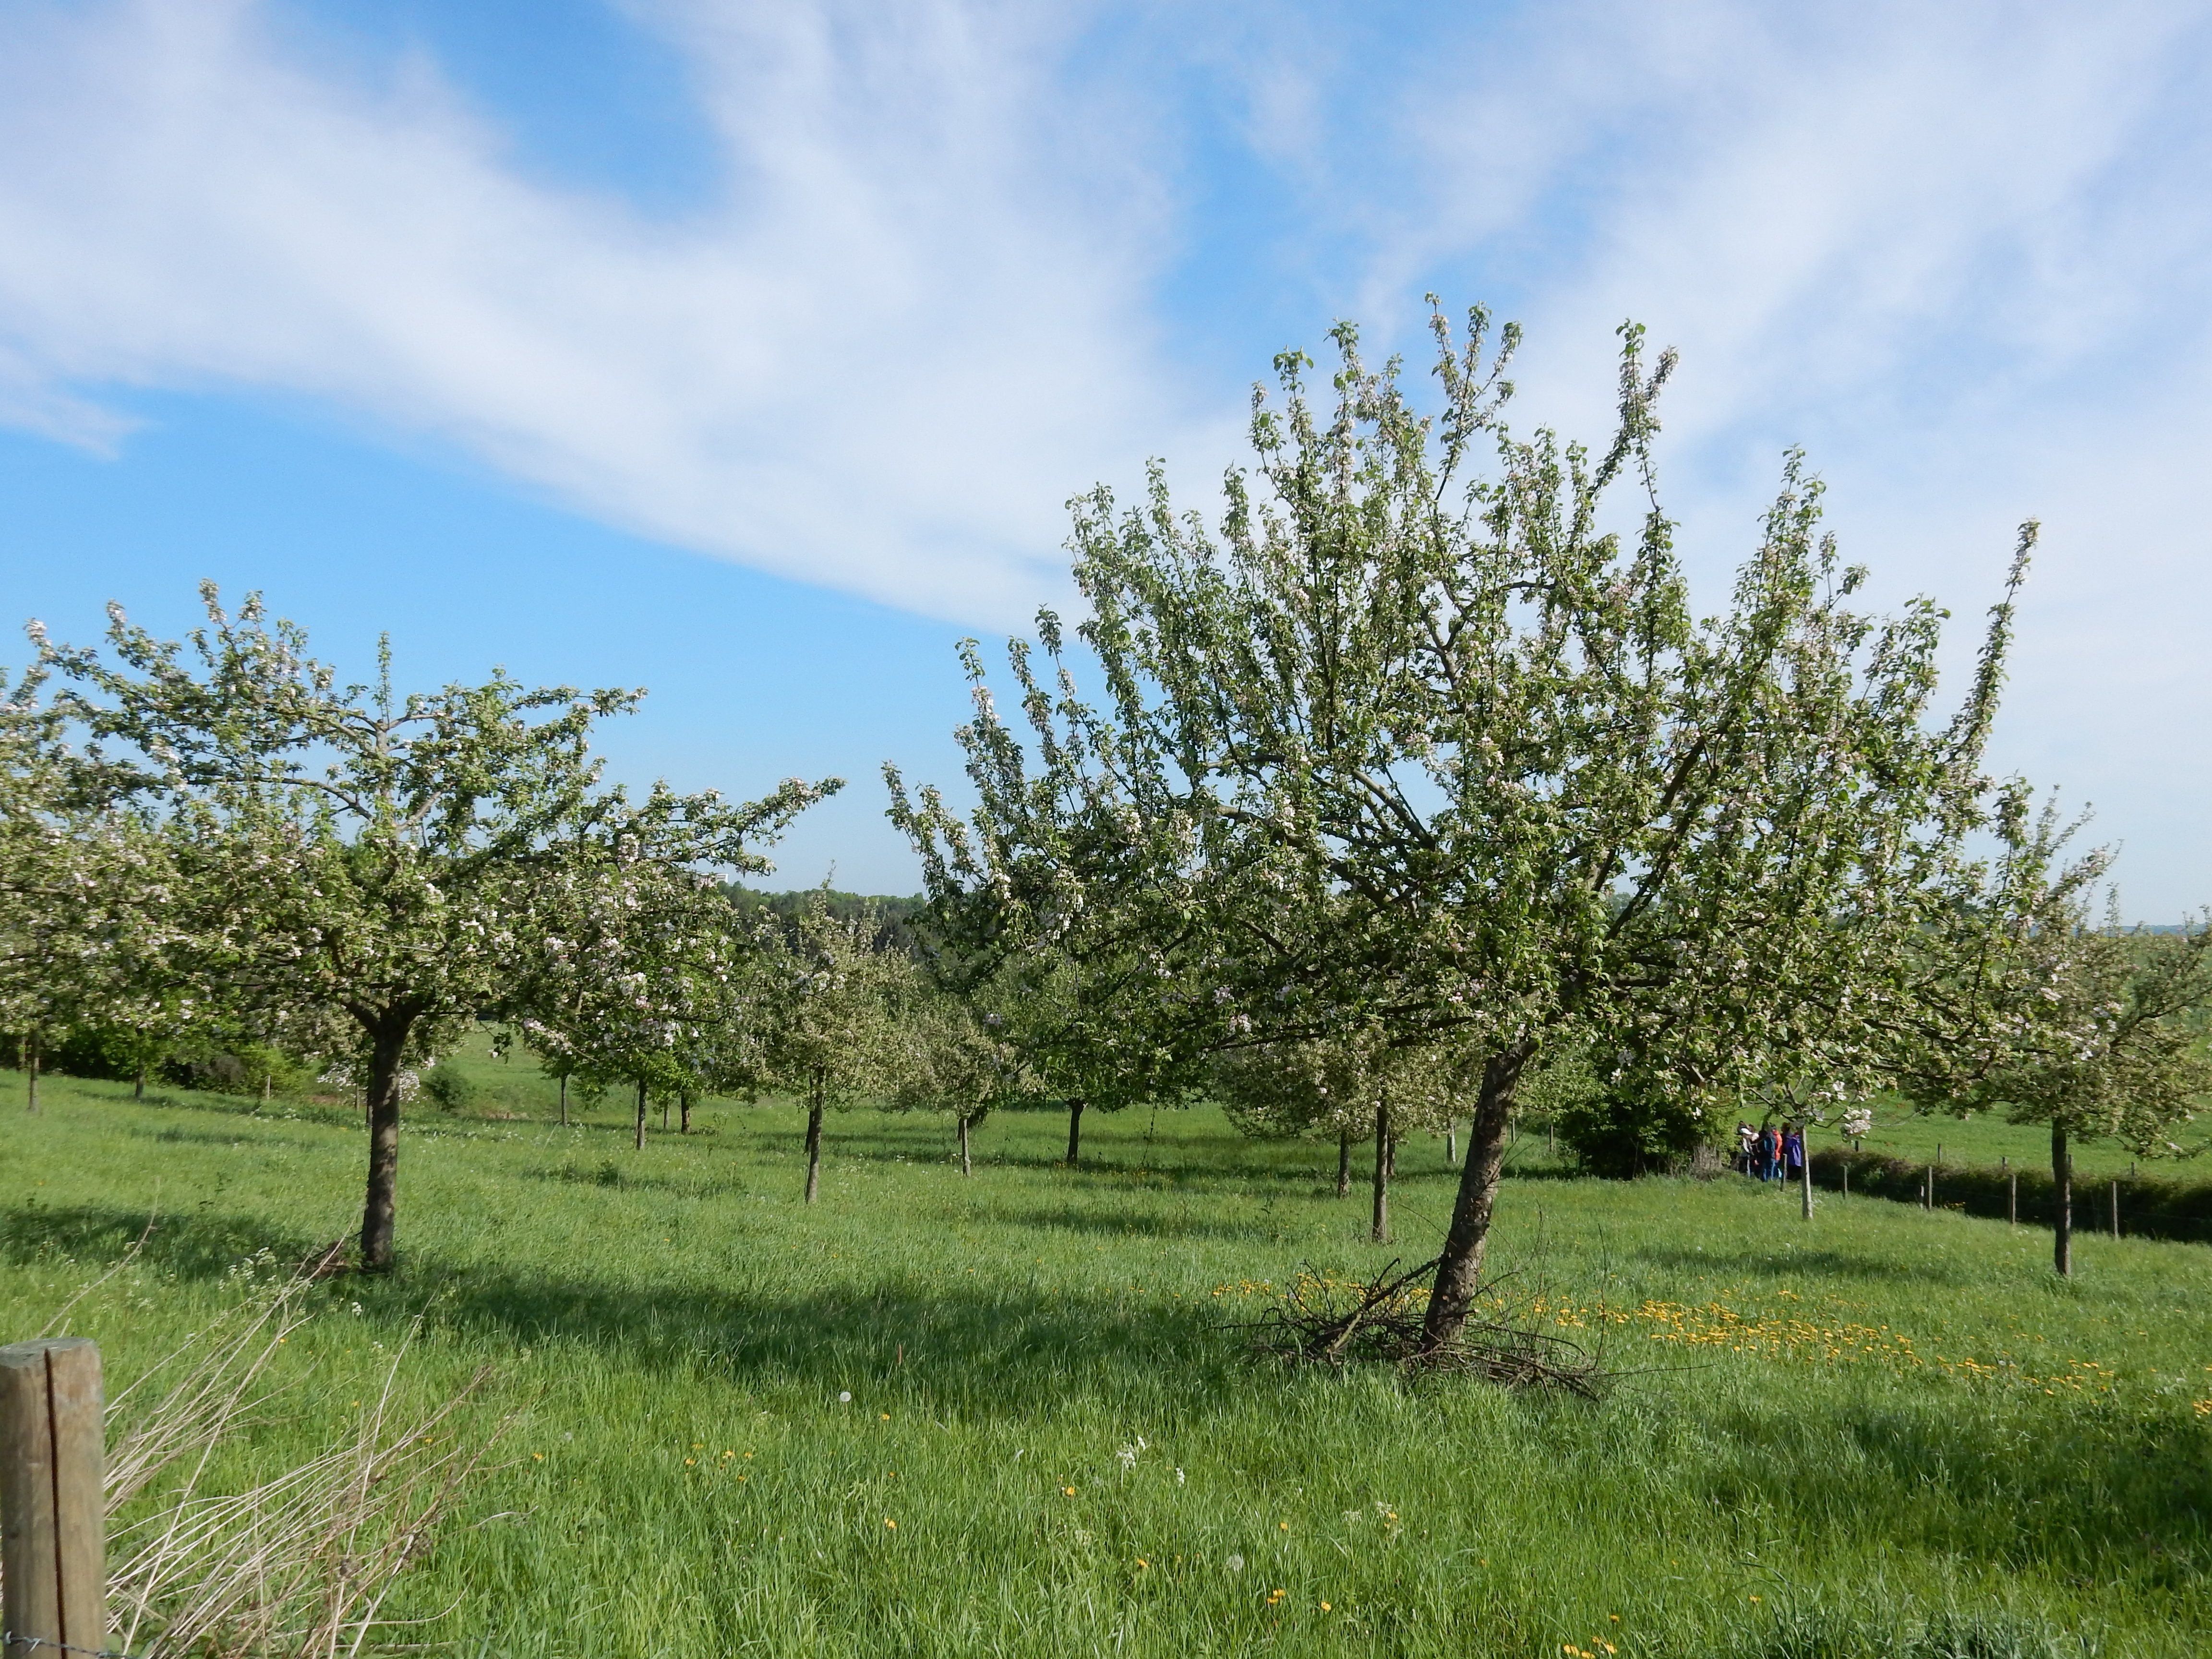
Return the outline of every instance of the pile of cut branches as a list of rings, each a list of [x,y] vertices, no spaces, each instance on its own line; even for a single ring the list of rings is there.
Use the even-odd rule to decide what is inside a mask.
[[[1609,1379],[1599,1355],[1540,1325],[1534,1293],[1514,1293],[1510,1278],[1487,1281],[1477,1293],[1474,1310],[1458,1337],[1443,1344],[1430,1344],[1423,1332],[1428,1293],[1422,1284],[1437,1266],[1434,1260],[1404,1272],[1395,1260],[1371,1280],[1347,1280],[1303,1269],[1279,1303],[1257,1321],[1246,1323],[1261,1352],[1286,1362],[1342,1366],[1360,1362],[1389,1364],[1405,1372],[1470,1375],[1510,1388],[1546,1388],[1595,1400]]]

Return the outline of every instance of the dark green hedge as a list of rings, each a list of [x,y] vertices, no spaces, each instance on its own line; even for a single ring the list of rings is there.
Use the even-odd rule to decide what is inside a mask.
[[[2008,1218],[2011,1180],[2017,1178],[2018,1219],[2021,1224],[2050,1228],[2056,1219],[2055,1185],[2047,1169],[2007,1170],[1947,1164],[1936,1171],[1936,1205],[1999,1220]],[[2120,1230],[2124,1236],[2212,1243],[2212,1183],[2135,1176],[2118,1180]],[[1929,1164],[1841,1149],[1819,1149],[1811,1158],[1815,1186],[1839,1190],[1848,1164],[1850,1192],[1918,1205]],[[2108,1232],[2112,1178],[2076,1174],[2073,1191],[2073,1221],[2077,1232]]]

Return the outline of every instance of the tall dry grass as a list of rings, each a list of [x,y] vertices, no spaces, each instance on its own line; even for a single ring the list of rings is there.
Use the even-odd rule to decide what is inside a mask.
[[[113,1650],[205,1655],[210,1659],[325,1659],[375,1650],[403,1638],[405,1627],[383,1616],[388,1596],[471,1477],[484,1466],[503,1425],[471,1441],[451,1431],[454,1414],[490,1375],[489,1367],[425,1415],[400,1409],[398,1384],[410,1345],[403,1342],[386,1372],[380,1391],[347,1438],[304,1464],[240,1492],[210,1490],[219,1453],[283,1393],[270,1377],[282,1343],[308,1321],[307,1292],[334,1260],[327,1256],[295,1273],[270,1275],[270,1261],[241,1264],[239,1300],[109,1401],[106,1505],[109,1519],[109,1614]],[[74,1305],[136,1258],[137,1249],[70,1299],[43,1334],[57,1334]]]

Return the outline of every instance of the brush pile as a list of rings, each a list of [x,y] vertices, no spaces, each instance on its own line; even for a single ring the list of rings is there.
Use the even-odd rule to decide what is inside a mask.
[[[1429,1295],[1424,1282],[1437,1266],[1434,1260],[1404,1272],[1395,1260],[1371,1280],[1347,1280],[1307,1269],[1301,1272],[1279,1303],[1257,1321],[1246,1323],[1261,1352],[1285,1362],[1341,1366],[1359,1363],[1388,1364],[1407,1373],[1468,1375],[1511,1389],[1540,1388],[1595,1400],[1608,1380],[1600,1355],[1541,1325],[1534,1294],[1515,1294],[1507,1279],[1487,1282],[1478,1293],[1474,1311],[1459,1336],[1443,1345],[1428,1342],[1423,1328]]]

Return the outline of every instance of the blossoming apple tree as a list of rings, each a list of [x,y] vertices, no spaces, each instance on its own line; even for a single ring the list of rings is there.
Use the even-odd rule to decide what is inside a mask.
[[[570,884],[640,869],[761,871],[760,847],[838,782],[787,781],[762,800],[734,805],[712,791],[684,795],[657,783],[641,799],[605,782],[589,742],[597,721],[634,708],[641,692],[526,687],[501,672],[486,681],[400,696],[392,690],[387,644],[375,683],[345,684],[309,654],[303,629],[268,617],[258,595],[230,614],[210,583],[201,589],[208,621],[180,641],[160,641],[112,607],[105,650],[43,645],[41,662],[74,683],[65,707],[161,807],[176,875],[166,902],[173,955],[241,1015],[275,1029],[340,1017],[350,1025],[365,1065],[370,1150],[359,1260],[370,1271],[391,1267],[394,1254],[401,1070],[430,1030],[510,1012],[526,963],[559,914],[545,914],[556,875]]]

